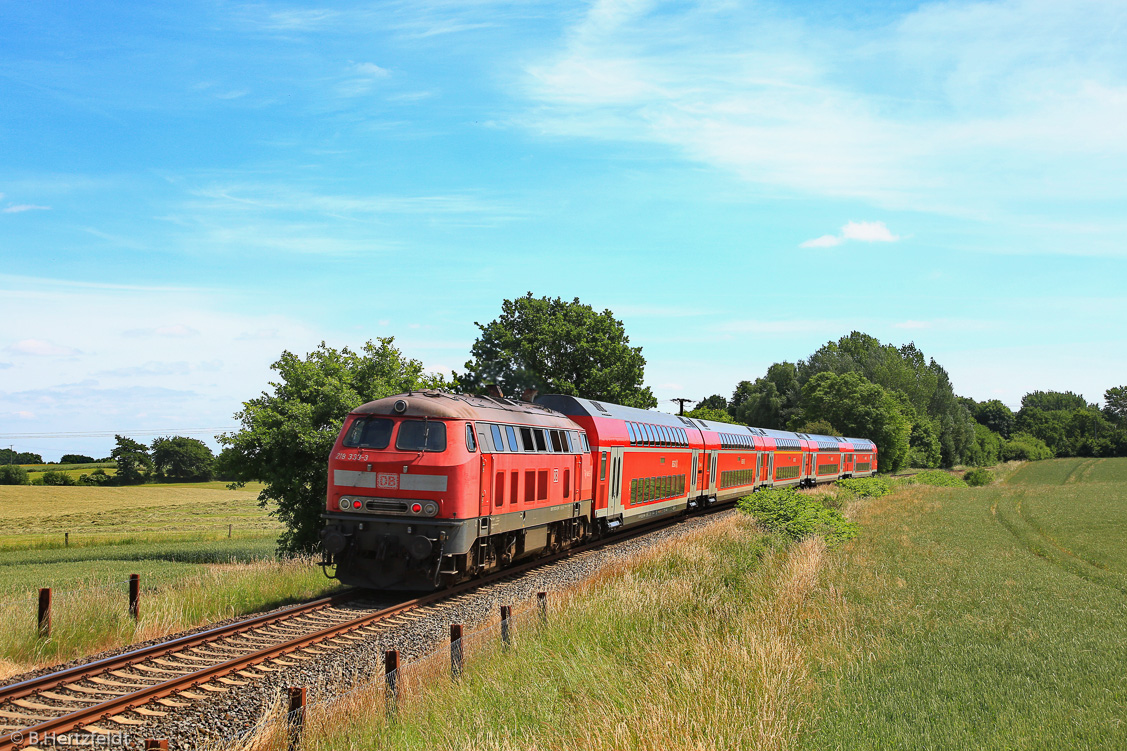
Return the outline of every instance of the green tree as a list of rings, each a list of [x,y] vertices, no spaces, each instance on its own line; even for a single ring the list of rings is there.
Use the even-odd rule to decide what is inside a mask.
[[[942,449],[940,440],[939,429],[933,421],[925,417],[916,417],[913,423],[909,439],[910,453],[908,462],[909,466],[921,468],[934,468],[939,467],[942,459]]]
[[[117,465],[115,477],[117,483],[125,485],[139,484],[145,481],[146,477],[152,470],[152,462],[146,446],[130,438],[115,434],[116,446],[110,455]]]
[[[856,373],[850,372],[839,375],[829,372],[821,372],[810,378],[802,389],[802,422],[825,420],[837,427],[846,435],[869,438],[877,444],[879,467],[886,472],[893,472],[903,467],[908,457],[911,428],[910,409],[893,393]]]
[[[1005,441],[1001,450],[1001,458],[1005,461],[1022,460],[1033,461],[1053,458],[1053,451],[1042,440],[1030,434],[1018,431],[1014,433],[1009,440]]]
[[[695,408],[707,407],[708,408],[728,411],[728,400],[723,396],[718,394],[714,394],[698,402]]]
[[[544,393],[559,393],[643,408],[655,407],[657,403],[650,389],[643,385],[645,361],[640,347],[631,347],[623,326],[608,309],[599,314],[576,298],[568,303],[558,298],[534,298],[530,292],[524,297],[504,301],[500,317],[486,325],[475,323],[481,332],[471,349],[472,359],[465,364],[466,372],[455,377],[461,388],[481,394],[488,384],[496,384],[507,394],[519,396],[526,388],[534,388]]]
[[[152,443],[151,448],[152,460],[157,474],[162,477],[177,481],[206,481],[212,479],[214,457],[209,447],[200,440],[182,436],[156,438]]]
[[[29,475],[26,469],[20,466],[9,464],[0,466],[0,485],[29,485]]]
[[[742,381],[737,385],[730,402],[729,410],[736,419],[748,425],[771,429],[783,429],[801,410],[801,389],[795,364],[786,361],[770,365],[765,376],[753,381]]]
[[[1023,396],[1021,404],[1021,412],[1031,408],[1043,411],[1070,411],[1075,409],[1087,407],[1087,403],[1083,397],[1072,392],[1040,391],[1034,391]]]
[[[1013,431],[1015,423],[1015,416],[1012,410],[999,400],[993,399],[976,405],[974,415],[977,422],[1005,438],[1009,437]]]
[[[999,434],[980,423],[975,425],[976,442],[974,451],[968,458],[968,463],[978,466],[994,466],[1000,459],[1003,439]]]
[[[697,406],[699,407],[685,413],[686,417],[704,420],[735,424],[736,422],[726,410],[722,409],[711,408],[706,406]]]
[[[841,436],[841,432],[836,430],[833,425],[822,419],[800,424],[795,428],[796,432],[812,435],[831,436]]]
[[[95,462],[94,458],[85,455],[77,454],[65,454],[60,458],[59,463],[62,464],[87,464]]]
[[[282,552],[311,552],[316,548],[328,483],[327,466],[331,450],[345,417],[353,409],[369,401],[408,391],[447,385],[441,376],[426,374],[420,361],[404,357],[390,337],[368,342],[360,353],[321,345],[303,359],[287,351],[271,366],[279,378],[269,384],[272,390],[244,403],[242,410],[235,415],[241,426],[237,433],[220,435],[219,441],[234,452],[224,459],[224,470],[233,473],[240,482],[256,480],[265,483],[258,500],[286,525],[278,544]]]
[[[1108,420],[1120,426],[1127,425],[1127,386],[1120,386],[1110,388],[1104,392],[1104,413]]]

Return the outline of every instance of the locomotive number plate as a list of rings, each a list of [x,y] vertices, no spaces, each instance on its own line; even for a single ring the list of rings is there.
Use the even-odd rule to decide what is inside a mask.
[[[398,475],[390,473],[379,473],[377,479],[377,487],[383,489],[398,489],[399,483]]]

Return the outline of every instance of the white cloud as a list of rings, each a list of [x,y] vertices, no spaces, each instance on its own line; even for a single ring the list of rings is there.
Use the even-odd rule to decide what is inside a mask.
[[[236,337],[236,340],[242,341],[255,340],[265,340],[278,338],[279,333],[278,329],[273,328],[271,329],[261,329],[251,332],[243,332]]]
[[[63,346],[39,339],[24,339],[8,347],[7,350],[12,353],[18,354],[49,357],[54,356],[72,356],[81,353],[77,349]]]
[[[901,238],[891,233],[884,222],[859,222],[849,221],[842,229],[841,234],[843,239],[850,240],[857,240],[865,242],[895,242]]]
[[[0,362],[0,370],[8,369],[13,367],[13,363],[7,362]]]
[[[15,413],[19,418],[24,419],[35,419],[36,416],[34,412],[24,410],[20,410]]]
[[[50,206],[35,205],[29,204],[19,204],[6,207],[0,211],[3,213],[19,213],[36,210],[51,210]]]
[[[352,67],[355,72],[362,75],[373,78],[384,78],[390,75],[389,70],[373,63],[367,62],[362,63],[354,63]]]
[[[905,321],[893,324],[895,328],[904,329],[921,329],[930,328],[932,324],[930,322],[911,320]]]
[[[807,240],[801,243],[799,247],[808,248],[818,248],[833,247],[838,245],[842,242],[842,238],[834,235],[824,235],[817,238]]]
[[[884,222],[858,222],[850,221],[843,226],[839,235],[825,235],[800,243],[801,248],[825,248],[837,246],[847,241],[876,242],[895,242],[902,238],[897,235],[892,234]]]

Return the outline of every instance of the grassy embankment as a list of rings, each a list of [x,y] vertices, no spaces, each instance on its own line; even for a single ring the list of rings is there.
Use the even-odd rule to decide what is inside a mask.
[[[460,683],[444,677],[444,657],[402,671],[407,691],[393,720],[385,716],[379,690],[362,691],[327,708],[314,708],[303,749],[548,749],[1117,748],[1127,748],[1127,544],[1127,460],[1076,460],[1035,463],[999,472],[1006,482],[976,489],[902,485],[891,496],[854,502],[849,515],[863,526],[861,538],[834,552],[812,542],[778,550],[746,520],[731,521],[656,552],[556,600],[548,626],[527,622],[515,647],[504,655],[493,639],[479,648]]]
[[[33,486],[0,486],[0,676],[151,638],[214,621],[321,594],[334,586],[311,561],[278,561],[274,554],[279,525],[256,502],[257,488],[230,492],[221,482],[104,488]],[[52,638],[38,639],[35,629],[35,593],[40,586],[53,588]],[[133,572],[142,575],[142,619],[135,625],[126,613],[126,582]],[[70,532],[69,546],[64,543],[65,532]]]

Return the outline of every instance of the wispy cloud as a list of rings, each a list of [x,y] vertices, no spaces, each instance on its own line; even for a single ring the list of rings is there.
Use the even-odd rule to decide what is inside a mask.
[[[124,331],[123,335],[129,337],[141,337],[152,336],[168,338],[188,338],[197,336],[201,333],[192,327],[182,324],[172,324],[150,328],[146,328],[132,329]]]
[[[8,369],[13,367],[13,363],[7,362],[0,362],[0,370],[3,370]]]
[[[241,341],[269,340],[278,338],[279,333],[278,329],[271,328],[269,329],[260,329],[250,332],[243,332],[236,337],[236,340]]]
[[[787,16],[757,4],[658,5],[644,2],[597,1],[565,34],[563,46],[528,66],[523,90],[532,105],[519,121],[538,132],[593,139],[664,144],[686,159],[729,171],[779,192],[862,199],[878,206],[976,218],[1022,212],[1025,201],[1045,201],[1067,217],[1069,204],[1093,198],[1127,199],[1127,142],[1119,136],[1127,114],[1126,52],[1114,30],[1127,23],[1127,5],[1094,1],[1057,4],[1034,0],[988,3],[957,1],[925,4],[888,22],[820,25],[816,13]]]
[[[9,353],[16,354],[46,357],[65,356],[73,356],[82,353],[77,349],[60,345],[42,339],[23,339],[6,348]]]
[[[0,212],[5,213],[20,213],[30,211],[42,211],[51,210],[50,206],[27,204],[16,204],[0,209]]]
[[[899,235],[894,235],[882,221],[868,222],[859,222],[849,221],[842,228],[838,235],[825,235],[802,242],[799,247],[808,248],[825,248],[837,246],[847,241],[874,242],[895,242],[901,239]]]

